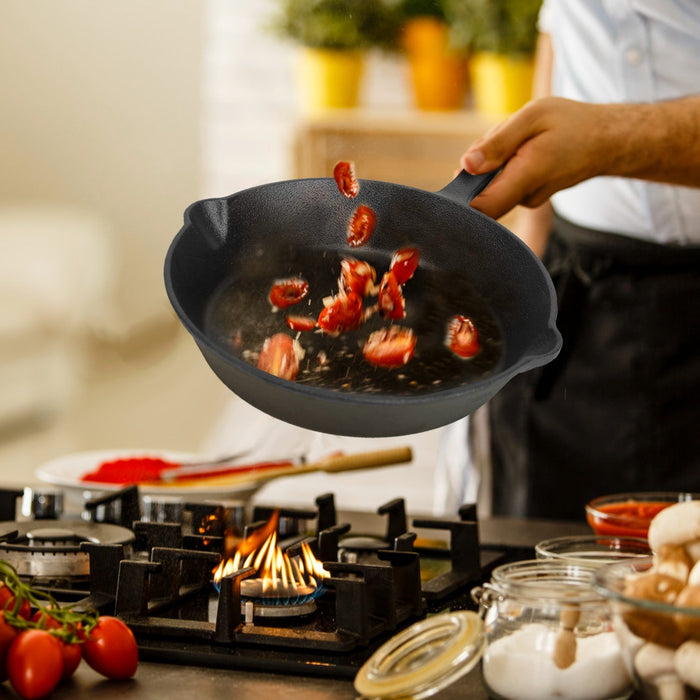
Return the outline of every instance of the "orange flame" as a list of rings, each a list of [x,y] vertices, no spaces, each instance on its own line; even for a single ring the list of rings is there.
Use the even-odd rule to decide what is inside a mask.
[[[218,583],[223,576],[230,575],[244,568],[253,567],[257,572],[257,577],[243,582],[249,597],[287,597],[311,593],[321,584],[321,580],[329,575],[320,561],[316,558],[307,542],[301,542],[301,554],[291,557],[277,545],[277,527],[279,514],[276,510],[266,524],[239,543],[232,556],[223,559],[214,570],[214,580]]]

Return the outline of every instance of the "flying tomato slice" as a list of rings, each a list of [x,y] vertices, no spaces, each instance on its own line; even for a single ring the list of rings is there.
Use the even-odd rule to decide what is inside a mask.
[[[308,331],[313,330],[316,326],[316,321],[314,318],[290,314],[286,316],[286,324],[291,330],[298,331]]]
[[[416,343],[416,336],[411,329],[394,325],[387,327],[371,333],[362,350],[363,355],[367,362],[376,366],[389,369],[401,367],[407,364],[414,355]]]
[[[269,295],[269,299],[272,305],[279,309],[283,309],[298,303],[307,296],[309,288],[308,282],[303,277],[292,277],[290,278],[276,280],[270,290]]]
[[[341,193],[347,198],[351,199],[356,197],[359,192],[359,183],[356,177],[355,172],[354,163],[350,161],[340,161],[335,166],[333,172],[333,176]]]
[[[351,291],[360,296],[364,297],[372,293],[375,287],[376,276],[376,272],[373,266],[364,261],[357,260],[353,258],[344,258],[341,262],[341,273],[338,281],[339,289],[347,293]]]
[[[373,232],[376,225],[376,214],[368,205],[359,205],[353,214],[349,222],[346,237],[348,245],[352,247],[359,247],[367,243]]]
[[[399,284],[395,275],[392,271],[388,271],[383,276],[379,286],[378,303],[378,309],[380,314],[385,318],[395,320],[399,320],[405,318],[405,301]]]
[[[420,258],[420,252],[417,248],[407,247],[397,250],[394,254],[390,263],[390,269],[394,274],[399,285],[403,285],[408,280],[412,277],[418,265]]]
[[[258,368],[275,376],[292,381],[296,378],[299,368],[299,364],[305,353],[300,343],[284,333],[278,333],[266,339],[263,344],[258,362]]]
[[[317,322],[318,327],[327,335],[337,335],[343,332],[359,327],[363,320],[363,306],[361,297],[351,291],[347,293],[340,293],[331,298],[319,315]]]
[[[480,350],[480,346],[477,330],[473,322],[470,318],[463,315],[455,315],[448,323],[445,344],[452,352],[461,358],[465,359],[469,359],[475,356]]]

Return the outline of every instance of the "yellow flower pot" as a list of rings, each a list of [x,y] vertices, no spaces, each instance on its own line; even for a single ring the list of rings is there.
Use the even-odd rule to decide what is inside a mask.
[[[357,107],[361,79],[363,71],[363,55],[361,51],[337,50],[304,47],[300,53],[298,70],[302,112],[312,113],[337,108],[344,109]]]
[[[511,56],[485,52],[477,52],[471,56],[470,64],[472,92],[475,110],[489,115],[502,116],[516,111],[531,99],[534,68],[534,58],[527,56]]]
[[[455,110],[463,108],[469,85],[468,57],[465,52],[450,50],[448,43],[448,28],[446,24],[430,17],[418,17],[408,21],[403,31],[402,44],[408,60],[415,103],[418,108],[424,110]]]

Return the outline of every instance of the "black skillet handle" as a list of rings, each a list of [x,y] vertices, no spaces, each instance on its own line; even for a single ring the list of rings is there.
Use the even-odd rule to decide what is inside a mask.
[[[463,170],[444,188],[436,193],[460,204],[466,205],[470,202],[488,186],[500,170],[500,168],[484,174],[478,175],[472,175]]]

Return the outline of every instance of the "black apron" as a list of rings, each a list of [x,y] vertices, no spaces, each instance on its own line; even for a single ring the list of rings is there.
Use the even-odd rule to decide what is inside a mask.
[[[516,376],[489,403],[494,514],[582,520],[586,502],[596,496],[621,492],[676,490],[700,492],[700,249],[660,245],[580,227],[555,216],[554,228],[543,260],[555,283],[559,308],[557,323],[564,339],[561,353],[550,365]]]

